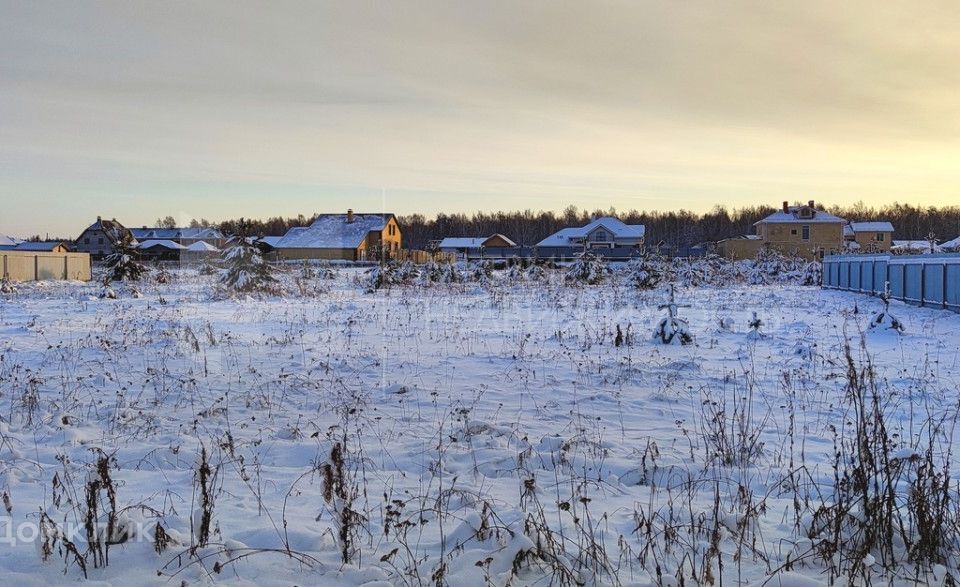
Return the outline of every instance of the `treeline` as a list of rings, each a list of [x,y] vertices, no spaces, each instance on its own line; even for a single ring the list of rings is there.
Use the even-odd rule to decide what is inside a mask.
[[[413,214],[399,217],[405,248],[424,249],[431,242],[450,236],[476,237],[502,233],[521,245],[533,245],[561,228],[586,224],[598,216],[614,215],[627,224],[642,224],[646,226],[647,243],[662,243],[673,246],[689,246],[755,232],[752,225],[777,209],[769,206],[746,207],[729,210],[721,206],[700,214],[683,210],[664,212],[618,211],[614,209],[587,211],[571,206],[560,212],[549,211],[479,212],[471,214],[439,214],[431,218],[421,214]],[[960,206],[922,207],[896,203],[876,209],[859,203],[849,207],[834,206],[829,208],[829,212],[850,220],[892,222],[895,228],[894,239],[926,240],[931,233],[941,242],[960,235]],[[260,220],[241,218],[217,224],[225,233],[234,234],[243,227],[248,234],[283,235],[292,227],[309,225],[316,216],[300,216],[293,218],[276,217]]]

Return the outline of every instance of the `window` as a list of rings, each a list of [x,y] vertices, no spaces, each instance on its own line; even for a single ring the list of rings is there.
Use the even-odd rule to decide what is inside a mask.
[[[102,237],[98,238],[98,243],[99,245],[103,245],[104,243],[104,239],[105,238]]]
[[[805,241],[810,240],[810,226],[805,224],[802,228],[802,234],[801,238]]]
[[[84,240],[84,244],[90,245],[90,239],[89,237],[85,237]]]
[[[601,229],[595,232],[593,236],[593,242],[604,242],[609,240],[607,232]]]
[[[791,231],[791,235],[797,235],[797,229],[792,229]]]
[[[882,242],[886,239],[884,233],[876,233],[875,240],[878,242]]]

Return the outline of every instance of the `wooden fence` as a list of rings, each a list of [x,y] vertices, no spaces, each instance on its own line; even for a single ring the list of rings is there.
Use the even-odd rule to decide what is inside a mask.
[[[6,277],[13,281],[68,280],[89,281],[91,277],[91,261],[89,253],[62,253],[44,252],[6,251],[0,250],[0,277]]]

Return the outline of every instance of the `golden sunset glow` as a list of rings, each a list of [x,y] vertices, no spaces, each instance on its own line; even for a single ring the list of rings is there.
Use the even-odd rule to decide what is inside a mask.
[[[437,3],[169,3],[1,2],[0,77],[0,232],[17,233],[22,225],[70,236],[80,219],[105,214],[138,226],[170,213],[179,219],[276,216],[357,209],[426,213],[529,208],[708,209],[811,199],[830,204],[906,202],[927,205],[960,204],[960,9],[954,2],[585,2]]]

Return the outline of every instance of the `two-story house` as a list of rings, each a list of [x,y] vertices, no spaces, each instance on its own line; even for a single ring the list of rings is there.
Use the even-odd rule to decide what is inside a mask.
[[[105,220],[98,216],[96,222],[84,230],[74,243],[73,250],[77,252],[85,252],[96,258],[101,258],[111,254],[115,251],[116,244],[120,242],[127,242],[135,247],[138,243],[130,231],[115,219]]]
[[[844,247],[844,219],[816,208],[814,200],[810,200],[806,205],[792,206],[785,202],[780,210],[755,223],[756,234],[765,247],[779,251],[785,254],[794,254],[808,258],[820,258],[823,254],[842,251]]]
[[[348,210],[346,214],[320,214],[309,227],[293,227],[273,245],[279,256],[285,259],[377,260],[381,258],[398,258],[401,249],[402,237],[400,227],[394,214],[386,213],[358,213]]]
[[[549,256],[555,252],[561,254],[571,251],[581,251],[591,249],[637,248],[643,247],[645,236],[645,225],[628,225],[613,217],[602,217],[594,220],[585,226],[564,228],[539,242],[536,246],[541,253]]]

